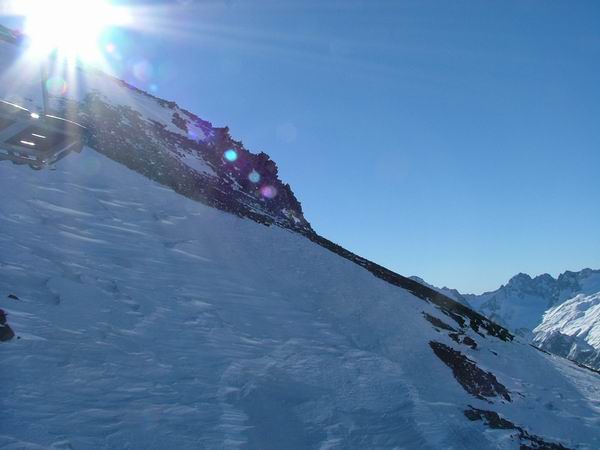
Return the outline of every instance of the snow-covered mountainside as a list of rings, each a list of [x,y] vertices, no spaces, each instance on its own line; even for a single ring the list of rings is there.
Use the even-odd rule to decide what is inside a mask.
[[[55,170],[38,172],[5,163],[0,165],[0,305],[18,338],[2,344],[0,446],[71,445],[75,448],[362,448],[561,448],[597,448],[600,444],[600,376],[513,339],[499,329],[477,326],[477,322],[376,277],[372,273],[295,232],[276,226],[267,227],[185,198],[90,149],[61,161]]]
[[[455,289],[447,288],[438,288],[417,277],[410,277],[418,282],[460,302],[471,306],[482,314],[521,336],[530,338],[532,330],[541,323],[544,315],[549,309],[560,304],[580,294],[590,295],[600,292],[600,270],[593,270],[588,268],[578,272],[566,271],[555,278],[548,274],[539,275],[533,278],[529,274],[520,273],[511,278],[506,285],[502,285],[499,289],[481,294],[462,294]]]
[[[533,344],[545,350],[560,355],[595,368],[600,369],[600,293],[589,296],[581,294],[551,309],[545,313],[542,323],[533,330],[534,335]]]
[[[241,143],[232,139],[227,128],[218,128],[176,105],[139,90],[122,81],[93,70],[70,72],[50,66],[47,69],[49,104],[51,114],[83,124],[88,130],[89,144],[97,151],[188,197],[223,210],[267,224],[275,223],[287,228],[305,232],[312,231],[304,217],[301,206],[288,185],[280,181],[276,164],[264,153],[254,154],[245,149]],[[43,101],[40,78],[40,66],[24,59],[22,50],[11,43],[3,42],[0,34],[0,99],[25,107],[34,112],[41,112]]]
[[[505,329],[445,295],[358,256],[318,235],[308,224],[290,187],[278,179],[275,164],[265,155],[253,155],[222,130],[173,105],[98,73],[87,73],[72,91],[52,100],[63,113],[86,124],[90,132],[90,147],[59,162],[53,170],[38,171],[4,162],[0,163],[0,309],[2,365],[0,372],[0,448],[263,449],[386,449],[390,448],[523,449],[600,448],[600,375],[522,343]]]
[[[513,277],[507,284],[492,292],[488,292],[480,295],[465,294],[464,296],[470,304],[486,316],[523,336],[530,336],[531,331],[542,322],[542,317],[547,310],[579,294],[584,294],[588,295],[600,292],[600,270],[585,269],[578,272],[566,271],[555,278],[548,274],[539,275],[533,278],[526,274],[521,273]]]
[[[600,292],[600,271],[587,268],[578,272],[566,271],[555,278],[548,274],[534,277],[521,273],[511,278],[507,284],[494,291],[478,295],[470,294],[460,294],[456,290],[447,288],[437,288],[416,277],[414,279],[474,308],[494,321],[501,324],[524,339],[533,340],[535,331],[535,345],[543,343],[542,348],[599,370],[600,366],[595,355],[600,354],[600,340],[584,338],[585,331],[579,331],[579,327],[565,327],[565,319],[580,314],[578,305],[587,296]],[[600,323],[594,323],[595,314],[588,314],[582,330],[600,327]],[[560,305],[565,305],[565,309],[557,309]],[[582,304],[589,304],[584,300]]]

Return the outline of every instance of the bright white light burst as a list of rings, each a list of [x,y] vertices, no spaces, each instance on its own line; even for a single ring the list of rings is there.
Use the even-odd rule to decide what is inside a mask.
[[[26,19],[25,28],[25,33],[29,38],[32,53],[36,56],[43,57],[55,52],[59,58],[69,61],[79,61],[87,63],[96,63],[102,61],[102,54],[100,42],[102,35],[111,27],[129,25],[132,19],[130,13],[126,8],[113,5],[107,0],[22,0],[20,6]]]

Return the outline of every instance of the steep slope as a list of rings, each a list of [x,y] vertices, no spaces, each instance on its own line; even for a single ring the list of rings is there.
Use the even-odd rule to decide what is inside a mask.
[[[315,243],[367,269],[376,276],[405,289],[422,299],[435,303],[449,313],[459,316],[461,321],[477,332],[480,328],[503,339],[512,339],[510,333],[479,314],[440,293],[413,280],[394,273],[345,249],[314,232],[303,214],[301,206],[289,186],[278,178],[277,166],[265,153],[253,154],[230,136],[227,128],[217,128],[171,102],[163,100],[98,71],[80,69],[67,74],[56,68],[48,67],[49,85],[60,87],[49,91],[49,106],[52,113],[80,123],[87,127],[90,146],[100,153],[189,198],[265,225],[277,225],[302,234]],[[8,74],[16,62],[13,57],[5,60],[0,66]],[[39,67],[28,67],[27,73],[35,73]],[[12,48],[11,43],[0,44]]]
[[[274,224],[299,231],[311,231],[310,225],[304,218],[301,206],[288,185],[280,181],[276,164],[264,153],[253,154],[244,148],[242,143],[232,139],[227,128],[217,128],[173,103],[155,97],[106,74],[91,69],[68,71],[63,67],[47,65],[48,104],[50,113],[87,126],[90,146],[103,154],[186,196],[226,211],[267,224]],[[23,57],[24,51],[13,43],[4,41],[0,33],[0,98],[38,113],[43,111],[43,102],[39,65]]]
[[[600,370],[600,293],[596,294],[589,296],[581,294],[547,311],[544,315],[542,323],[533,330],[533,344],[545,350],[560,355]]]
[[[0,164],[0,304],[19,339],[2,344],[0,445],[71,445],[75,448],[488,448],[582,448],[597,448],[600,442],[600,397],[598,375],[520,343],[473,330],[466,320],[372,275],[369,271],[317,245],[300,234],[278,227],[267,227],[185,198],[88,149],[61,162],[54,171],[35,172],[21,166]]]
[[[5,322],[18,336],[2,344],[0,446],[24,448],[267,448],[597,448],[600,443],[600,395],[597,374],[541,352],[517,340],[505,329],[440,293],[352,253],[313,232],[290,188],[278,179],[275,165],[265,154],[253,155],[232,139],[226,129],[219,129],[176,106],[99,73],[80,73],[80,80],[53,98],[54,109],[89,126],[91,148],[62,160],[53,171],[36,172],[4,162],[0,166],[0,306],[6,313]]]

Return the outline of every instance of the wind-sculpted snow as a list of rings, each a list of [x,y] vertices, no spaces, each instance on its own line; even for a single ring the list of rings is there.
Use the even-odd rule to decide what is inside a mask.
[[[55,110],[88,126],[90,148],[59,162],[54,170],[38,172],[5,163],[0,165],[0,303],[17,338],[2,343],[0,447],[17,448],[253,449],[516,448],[535,442],[586,449],[600,447],[600,397],[597,375],[519,342],[503,327],[439,292],[356,255],[313,231],[290,187],[279,180],[275,163],[264,153],[252,154],[223,130],[178,107],[101,73],[81,71],[63,95],[51,99]],[[497,433],[490,418],[494,414],[514,426],[515,440]],[[485,411],[480,422],[464,411]],[[481,436],[482,425],[492,430]]]
[[[463,327],[469,327],[477,332],[482,331],[505,340],[513,338],[510,333],[464,305],[431,288],[404,277],[350,252],[316,233],[303,215],[301,206],[289,186],[278,179],[276,165],[265,153],[253,154],[231,138],[227,129],[214,128],[207,122],[169,102],[155,97],[99,72],[79,72],[79,78],[73,91],[52,99],[52,107],[63,115],[84,123],[89,130],[89,145],[109,157],[189,198],[200,201],[208,205],[266,225],[274,224],[301,233],[316,243],[372,272],[376,276],[396,285],[407,289],[423,300],[435,303]]]
[[[89,149],[58,162],[55,170],[36,172],[22,166],[0,165],[0,304],[18,338],[1,344],[3,363],[0,373],[0,448],[75,448],[194,449],[237,448],[260,449],[372,449],[405,448],[516,449],[530,442],[518,436],[521,429],[542,442],[589,450],[600,447],[600,385],[598,375],[510,338],[475,315],[414,286],[402,288],[403,279],[371,263],[340,256],[303,235],[278,226],[269,227],[189,199]],[[470,393],[429,344],[436,341],[450,352],[459,353],[496,381],[496,397]],[[491,423],[464,416],[471,407],[497,415],[515,426],[512,430],[495,430]],[[476,343],[476,347],[456,342],[449,334],[457,332]],[[503,397],[500,385],[510,394],[511,403]]]

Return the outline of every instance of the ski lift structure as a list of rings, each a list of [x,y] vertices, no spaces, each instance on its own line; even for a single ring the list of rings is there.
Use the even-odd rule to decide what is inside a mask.
[[[43,102],[43,107],[41,111],[28,109],[25,105],[16,103],[0,97],[0,160],[9,160],[16,164],[28,165],[32,169],[38,170],[48,167],[73,152],[80,152],[85,144],[86,136],[86,128],[76,122],[51,114],[48,107],[47,71],[43,63],[39,73]],[[12,41],[6,38],[7,29],[0,29],[0,40],[4,40],[3,45],[19,45],[19,41]],[[10,91],[11,80],[9,76],[8,81]],[[19,82],[15,80],[14,86],[18,86]]]
[[[72,121],[51,115],[32,112],[18,105],[0,100],[0,160],[9,160],[17,164],[25,164],[34,169],[39,170],[55,163],[72,152],[80,152],[84,145],[85,127]]]

